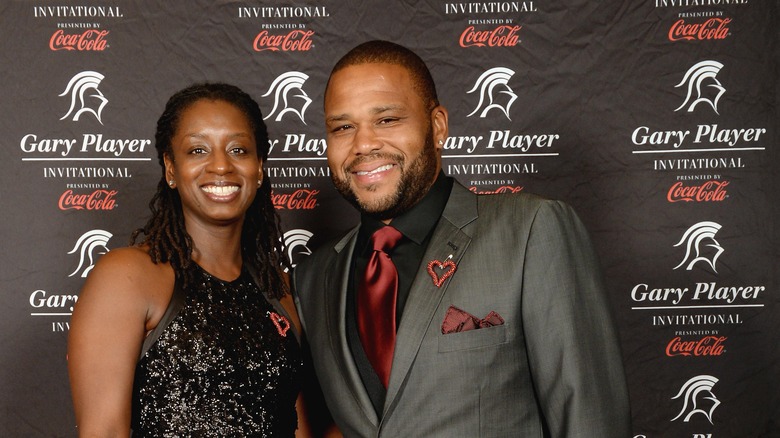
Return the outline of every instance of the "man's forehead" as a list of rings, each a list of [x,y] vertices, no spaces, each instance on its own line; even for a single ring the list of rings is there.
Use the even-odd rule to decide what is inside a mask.
[[[362,62],[344,66],[341,69],[334,73],[334,75],[352,70],[352,71],[361,70],[365,71],[368,70],[379,71],[384,70],[403,71],[408,74],[408,69],[402,65],[397,63],[385,62]]]
[[[398,85],[411,85],[411,76],[408,70],[402,66],[396,64],[382,63],[365,63],[347,66],[334,73],[331,77],[328,86],[328,91],[335,86],[344,87],[350,87],[361,82],[388,81],[400,82]]]
[[[409,105],[412,95],[421,98],[408,70],[401,65],[386,63],[365,63],[346,66],[332,75],[325,93],[325,102],[326,109],[345,97],[351,99],[351,104],[370,93],[371,99],[376,101],[371,104],[372,110],[381,111],[394,106],[398,107],[404,102]],[[345,101],[338,104],[347,104]]]

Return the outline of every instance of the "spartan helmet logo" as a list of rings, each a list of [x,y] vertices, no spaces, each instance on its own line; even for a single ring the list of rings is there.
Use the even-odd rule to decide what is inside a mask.
[[[304,229],[294,229],[284,233],[284,242],[287,249],[288,257],[293,268],[297,265],[296,259],[302,255],[305,256],[311,255],[311,250],[307,245],[310,239],[313,235],[313,233]]]
[[[104,78],[102,74],[92,71],[85,71],[75,75],[69,82],[60,97],[70,94],[70,107],[68,111],[60,120],[67,118],[73,113],[72,121],[78,121],[82,113],[90,113],[94,115],[98,121],[102,124],[101,116],[103,109],[108,102],[98,87],[100,83]]]
[[[275,121],[279,122],[286,113],[296,114],[305,125],[305,112],[312,101],[302,87],[309,76],[302,72],[290,71],[279,76],[274,80],[269,89],[262,97],[274,96],[274,106],[264,120],[269,118],[276,114]]]
[[[714,222],[704,221],[691,226],[683,235],[679,242],[673,246],[677,247],[685,244],[686,252],[683,260],[674,268],[675,270],[686,264],[685,269],[690,271],[696,263],[701,262],[706,263],[717,274],[716,265],[718,257],[725,251],[715,239],[715,235],[722,226]]]
[[[688,422],[693,415],[698,413],[704,415],[712,425],[712,415],[714,411],[721,403],[715,396],[712,391],[713,387],[719,381],[715,377],[707,375],[701,375],[692,378],[685,383],[677,394],[672,399],[683,398],[683,405],[681,410],[677,416],[670,421],[676,420],[684,415],[683,422]]]
[[[84,233],[77,241],[73,248],[68,254],[79,253],[79,262],[78,267],[68,276],[71,277],[80,272],[82,278],[86,277],[94,266],[95,259],[94,254],[104,254],[109,251],[107,244],[112,234],[103,230],[96,229]],[[98,251],[101,247],[104,251]]]
[[[709,60],[699,62],[690,68],[685,74],[681,82],[675,86],[675,88],[687,85],[687,95],[682,105],[674,111],[678,111],[687,105],[687,112],[693,112],[696,105],[702,102],[708,103],[718,115],[717,105],[720,98],[725,91],[725,89],[717,79],[716,76],[723,66],[720,62]]]
[[[487,113],[494,108],[500,110],[510,121],[509,111],[512,104],[517,99],[517,95],[513,91],[508,85],[509,79],[513,76],[515,72],[509,68],[501,67],[495,67],[484,72],[477,80],[474,86],[466,93],[469,94],[479,90],[479,101],[477,107],[466,117],[470,117],[482,109],[478,116],[485,119]]]

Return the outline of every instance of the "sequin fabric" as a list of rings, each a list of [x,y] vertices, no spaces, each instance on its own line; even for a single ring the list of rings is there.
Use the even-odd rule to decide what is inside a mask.
[[[295,403],[300,386],[301,353],[292,330],[282,336],[270,316],[275,311],[246,272],[232,283],[217,279],[197,266],[194,286],[184,291],[185,301],[179,313],[137,365],[132,427],[134,437],[292,437],[297,423]]]

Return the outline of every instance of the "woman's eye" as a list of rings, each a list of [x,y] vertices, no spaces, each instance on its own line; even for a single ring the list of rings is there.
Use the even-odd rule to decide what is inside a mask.
[[[202,154],[206,153],[205,149],[201,147],[195,147],[191,149],[190,154]]]

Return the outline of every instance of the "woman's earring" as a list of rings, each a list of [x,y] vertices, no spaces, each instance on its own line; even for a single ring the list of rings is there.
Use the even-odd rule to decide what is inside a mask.
[[[176,182],[172,179],[168,181],[168,185],[172,188],[174,187],[175,183]]]

